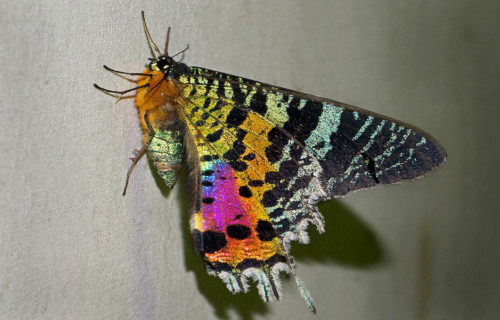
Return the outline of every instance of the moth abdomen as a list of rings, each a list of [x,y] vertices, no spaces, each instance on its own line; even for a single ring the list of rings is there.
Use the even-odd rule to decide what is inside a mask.
[[[167,130],[157,130],[154,137],[152,139],[148,149],[151,161],[152,161],[158,173],[168,187],[172,189],[181,170],[182,170],[185,152],[184,153],[183,136],[183,132],[180,130],[171,131]]]

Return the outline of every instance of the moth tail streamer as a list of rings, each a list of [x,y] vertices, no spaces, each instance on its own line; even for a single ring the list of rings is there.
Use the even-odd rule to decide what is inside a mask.
[[[316,309],[314,302],[309,291],[305,286],[299,277],[293,272],[297,286],[301,295],[310,309],[312,313],[314,313],[315,314],[317,310]]]

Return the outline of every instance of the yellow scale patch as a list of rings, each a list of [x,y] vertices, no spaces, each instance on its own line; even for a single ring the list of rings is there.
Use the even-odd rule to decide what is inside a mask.
[[[248,170],[238,173],[240,177],[246,182],[253,180],[260,180],[264,181],[266,172],[278,171],[265,158],[265,149],[272,144],[266,139],[269,132],[274,126],[257,114],[250,112],[245,121],[238,127],[248,132],[242,141],[247,147],[246,151],[241,157],[248,155],[249,153],[253,153],[257,156],[251,161],[246,161],[249,167]],[[227,115],[232,108],[229,104],[227,107],[220,110],[211,112],[211,116],[205,121],[206,125],[197,129],[206,137],[209,133],[213,133],[221,128],[224,128],[221,138],[225,143],[221,143],[220,140],[211,144],[222,159],[224,153],[228,151],[236,140],[237,129],[234,128],[223,127],[227,117]],[[202,97],[191,98],[192,103],[200,108],[197,113],[193,115],[192,120],[195,124],[197,120],[202,120],[201,116],[204,112],[203,106],[206,98]],[[261,200],[264,192],[271,188],[267,183],[262,186],[252,188],[252,192]],[[213,108],[217,101],[212,99],[209,105],[208,109]],[[206,155],[211,155],[215,151],[209,151]],[[216,121],[218,124],[212,127]],[[200,88],[196,88],[198,92]]]
[[[290,119],[286,111],[287,104],[294,98],[290,96],[287,102],[282,101],[284,97],[282,93],[278,93],[268,92],[263,90],[266,95],[266,101],[267,111],[265,117],[271,122],[278,126],[283,127],[285,123]]]

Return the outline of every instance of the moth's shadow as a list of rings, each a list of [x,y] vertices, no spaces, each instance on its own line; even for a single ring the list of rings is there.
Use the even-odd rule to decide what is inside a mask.
[[[325,217],[327,233],[320,235],[312,225],[308,229],[311,241],[310,245],[301,245],[296,242],[292,243],[292,254],[298,264],[304,261],[315,261],[319,263],[338,264],[355,268],[366,268],[381,262],[383,258],[383,252],[375,234],[368,226],[355,216],[353,212],[339,201],[332,200],[320,205],[320,211]],[[256,287],[252,286],[249,293],[232,295],[219,278],[210,276],[206,272],[200,256],[194,253],[189,228],[189,219],[181,219],[182,227],[186,269],[195,272],[199,290],[213,307],[216,317],[222,319],[229,319],[228,311],[232,309],[243,319],[252,319],[257,315],[264,315],[270,312],[268,305],[262,301],[258,294]],[[177,187],[182,190],[179,194],[183,216],[188,217],[188,202],[186,181],[184,171]],[[169,194],[168,189],[152,167],[157,184],[165,196]],[[282,281],[294,281],[283,274],[282,273]]]
[[[369,267],[382,261],[383,257],[383,252],[379,242],[374,232],[364,222],[357,218],[353,211],[344,205],[341,200],[331,200],[319,205],[319,209],[325,218],[326,224],[326,232],[322,234],[318,233],[313,225],[308,228],[308,233],[310,236],[310,244],[306,245],[297,244],[292,246],[292,254],[297,261],[302,261],[311,260],[315,261],[339,264],[360,268]]]

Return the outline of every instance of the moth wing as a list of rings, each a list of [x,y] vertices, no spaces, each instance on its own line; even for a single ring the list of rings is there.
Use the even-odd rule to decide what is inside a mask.
[[[193,148],[186,148],[195,152],[199,167],[194,170],[196,190],[194,202],[192,226],[195,250],[203,255],[209,271],[221,278],[232,292],[248,291],[247,278],[254,279],[264,300],[279,298],[279,272],[292,270],[288,249],[290,240],[309,241],[305,229],[310,221],[323,231],[323,219],[310,199],[316,199],[320,190],[317,174],[321,169],[319,164],[297,141],[256,112],[241,107],[224,98],[217,98],[192,92],[189,105],[185,109],[185,117]],[[270,146],[269,135],[279,135],[285,145],[281,151],[289,155],[279,162]],[[203,92],[202,87],[198,87],[199,93]]]
[[[216,81],[218,85],[212,84],[210,90],[217,92],[244,108],[258,113],[294,138],[318,160],[323,170],[322,177],[322,185],[328,198],[344,197],[348,192],[371,188],[378,184],[392,184],[421,177],[443,164],[446,160],[447,154],[443,147],[429,134],[418,128],[395,119],[333,100],[322,98],[283,88],[205,69],[195,68],[198,74],[211,81]],[[281,147],[280,141],[271,140],[276,150]]]
[[[254,278],[264,301],[279,297],[279,271],[294,272],[289,250],[290,241],[295,240],[306,243],[310,240],[305,230],[309,223],[315,224],[319,231],[323,231],[323,219],[316,206],[319,201],[344,196],[349,192],[373,187],[377,184],[391,184],[420,177],[443,163],[447,157],[444,149],[428,134],[414,127],[393,119],[341,103],[205,69],[192,68],[193,76],[185,76],[181,81],[187,85],[185,95],[189,101],[183,112],[188,129],[192,156],[197,161],[195,202],[192,226],[196,250],[203,255],[209,272],[218,275],[232,292],[248,291],[247,278]],[[312,300],[300,281],[296,278],[300,290],[310,307],[314,309]]]

